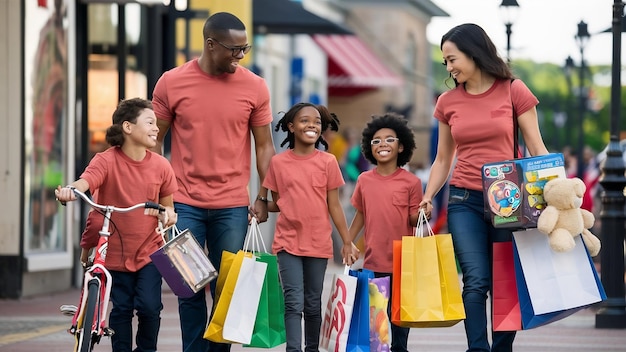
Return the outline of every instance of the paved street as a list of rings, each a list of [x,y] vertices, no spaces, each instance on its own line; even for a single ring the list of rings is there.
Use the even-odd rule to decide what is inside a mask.
[[[58,352],[66,352],[72,350],[73,338],[64,331],[69,327],[70,318],[58,314],[58,307],[62,304],[75,304],[79,297],[79,290],[70,290],[59,294],[16,300],[0,300],[0,352],[31,352],[35,351]],[[594,328],[594,310],[588,309],[553,324],[535,329],[519,332],[515,344],[515,352],[626,352],[626,330],[602,330]],[[409,351],[446,352],[465,352],[465,340],[462,322],[453,327],[447,328],[411,329],[409,347]],[[159,351],[175,352],[181,350],[176,297],[167,288],[163,294],[164,307],[159,344]],[[330,264],[326,276],[328,288],[334,273],[343,269],[339,265]],[[95,348],[99,351],[110,351],[110,342],[108,338]],[[231,351],[263,351],[263,349],[245,348],[236,344]],[[284,344],[276,348],[264,351],[284,351]],[[328,290],[324,290],[324,301],[328,294]]]

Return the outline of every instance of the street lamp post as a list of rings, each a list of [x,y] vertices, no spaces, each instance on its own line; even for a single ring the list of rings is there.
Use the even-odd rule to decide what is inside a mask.
[[[568,93],[566,103],[566,113],[567,119],[573,118],[572,117],[572,74],[575,67],[574,62],[571,56],[567,56],[564,67],[564,72],[568,89]],[[567,123],[566,140],[566,145],[571,147],[571,124]]]
[[[584,21],[580,21],[578,25],[578,31],[575,37],[579,47],[581,60],[579,70],[579,101],[578,138],[577,161],[577,177],[583,180],[585,167],[583,153],[584,151],[584,131],[583,126],[585,114],[587,108],[585,88],[585,70],[586,70],[584,58],[584,49],[590,37],[587,27],[587,25]]]
[[[506,29],[507,41],[507,63],[510,64],[511,60],[510,52],[511,48],[511,43],[512,25],[514,20],[516,19],[519,8],[519,5],[516,0],[503,0],[500,6],[501,11],[504,21]]]
[[[626,328],[626,305],[624,275],[624,246],[625,218],[624,207],[626,200],[623,193],[626,185],[625,167],[619,142],[620,135],[621,83],[621,30],[624,5],[621,0],[614,0],[612,26],[613,45],[610,114],[610,140],[607,150],[607,156],[601,167],[602,175],[599,182],[602,186],[601,237],[603,243],[601,255],[601,279],[607,295],[607,300],[602,302],[596,316],[595,324],[596,328],[605,328],[622,329]]]

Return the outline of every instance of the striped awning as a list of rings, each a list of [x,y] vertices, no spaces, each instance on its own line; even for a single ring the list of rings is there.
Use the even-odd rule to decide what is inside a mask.
[[[381,87],[396,86],[403,84],[403,80],[389,69],[359,38],[353,35],[314,35],[313,39],[324,51],[327,55],[328,59],[328,76],[329,96],[333,91],[339,95],[351,95],[363,91]]]

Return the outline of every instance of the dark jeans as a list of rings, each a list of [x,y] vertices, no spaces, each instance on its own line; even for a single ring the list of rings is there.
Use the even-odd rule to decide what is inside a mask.
[[[389,319],[391,323],[391,352],[408,352],[408,339],[410,328],[401,327],[394,324],[391,320],[392,315],[391,308],[392,303],[391,300],[393,296],[392,293],[392,286],[393,275],[390,273],[375,272],[374,274],[376,278],[381,277],[388,276],[390,277],[389,294],[389,299],[387,308],[387,312]]]
[[[134,351],[141,352],[150,352],[157,351],[157,342],[160,326],[160,313],[163,307],[161,299],[162,278],[155,265],[151,263],[136,272],[129,272],[111,271],[112,279],[111,301],[113,306],[109,319],[109,327],[115,332],[111,338],[113,352],[130,352],[132,348],[132,320],[136,309],[138,319],[137,331],[135,340],[137,347]]]
[[[492,242],[511,240],[511,231],[503,229],[495,229],[485,215],[483,195],[482,191],[469,190],[450,186],[448,205],[448,228],[451,233],[457,258],[463,274],[463,291],[462,295],[466,313],[465,328],[469,351],[511,352],[515,332],[492,332],[492,347],[489,346],[487,331],[487,308],[486,304],[487,296],[491,289],[492,275]]]
[[[328,259],[296,256],[283,251],[277,253],[277,258],[284,295],[285,309],[286,352],[302,352],[302,321],[304,316],[305,352],[317,352],[319,347],[320,332],[322,319],[321,298]]]
[[[221,261],[221,257],[224,250],[234,253],[242,249],[248,226],[248,207],[241,207],[221,209],[204,209],[179,203],[174,203],[178,216],[177,226],[179,230],[189,229],[201,245],[208,247],[208,258],[219,272]],[[201,290],[190,298],[179,298],[179,310],[183,348],[183,352],[207,352],[230,351],[230,344],[214,343],[203,338],[209,317],[208,316],[205,290]],[[211,295],[215,298],[215,289],[216,279],[210,282]]]

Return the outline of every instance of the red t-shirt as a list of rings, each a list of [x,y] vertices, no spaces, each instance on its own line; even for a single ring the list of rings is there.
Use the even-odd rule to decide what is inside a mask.
[[[280,212],[277,218],[272,249],[275,254],[283,250],[293,255],[323,258],[333,258],[332,234],[332,229],[327,201],[327,191],[336,189],[344,184],[338,163],[334,155],[317,150],[306,156],[297,155],[290,149],[272,157],[269,168],[262,186],[279,194],[278,204]]]
[[[273,119],[270,106],[269,92],[265,80],[243,67],[238,67],[235,73],[216,76],[209,75],[201,70],[196,59],[181,66],[165,72],[156,84],[153,95],[153,107],[157,118],[171,122],[171,162],[179,185],[178,190],[174,195],[174,200],[190,205],[210,209],[245,206],[250,204],[247,188],[251,169],[251,127],[269,125]]]
[[[80,177],[87,182],[96,202],[103,205],[113,205],[119,207],[127,207],[146,201],[158,203],[161,197],[172,195],[177,188],[173,171],[167,159],[149,150],[142,161],[134,161],[124,154],[119,147],[112,147],[103,152],[96,154]],[[135,272],[151,262],[149,255],[159,249],[163,244],[162,238],[155,230],[157,226],[157,217],[144,215],[144,208],[125,213],[113,212],[109,228],[110,236],[107,250],[106,267],[111,270]],[[97,245],[104,215],[91,211],[81,241],[81,248],[91,248]]]
[[[352,205],[364,215],[364,241],[365,245],[364,268],[378,272],[392,273],[393,265],[393,240],[399,240],[404,236],[413,235],[413,229],[409,220],[410,215],[418,212],[420,203],[423,195],[421,182],[418,177],[402,168],[398,168],[396,172],[388,176],[382,176],[374,169],[364,172],[358,177],[355,189],[351,199]]]
[[[513,159],[513,128],[512,105],[513,101],[518,117],[538,104],[538,100],[521,80],[517,79],[512,82],[508,80],[496,80],[492,87],[482,94],[472,95],[466,92],[462,84],[444,93],[438,98],[434,114],[435,118],[450,126],[452,136],[456,144],[456,164],[449,184],[455,186],[475,190],[482,190],[482,166],[486,163]]]

